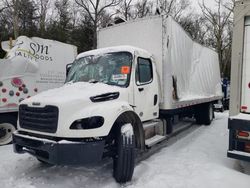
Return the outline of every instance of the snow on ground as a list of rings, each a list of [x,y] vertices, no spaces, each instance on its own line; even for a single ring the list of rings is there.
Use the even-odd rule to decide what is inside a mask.
[[[133,181],[122,185],[117,184],[112,177],[112,165],[110,160],[106,160],[95,166],[89,167],[50,166],[45,166],[41,164],[34,158],[27,154],[22,155],[13,153],[11,145],[0,147],[0,188],[67,188],[90,187],[116,187],[143,188],[148,187],[181,188],[233,188],[237,187],[246,188],[250,188],[250,163],[237,161],[226,157],[226,153],[228,146],[227,113],[216,113],[215,121],[209,126],[199,126],[195,130],[171,145],[154,154],[149,158],[141,162],[136,166]]]

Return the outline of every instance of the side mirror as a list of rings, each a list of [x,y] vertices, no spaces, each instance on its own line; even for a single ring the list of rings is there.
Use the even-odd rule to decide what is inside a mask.
[[[67,64],[66,67],[66,77],[67,77],[70,70],[73,64],[74,63],[69,63],[71,64]]]

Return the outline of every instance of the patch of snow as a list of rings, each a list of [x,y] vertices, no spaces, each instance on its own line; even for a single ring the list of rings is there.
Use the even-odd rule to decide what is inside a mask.
[[[108,53],[117,52],[123,52],[121,51],[130,52],[131,54],[135,54],[136,51],[140,51],[138,52],[145,54],[145,56],[149,57],[153,56],[152,55],[143,49],[128,45],[123,45],[119,46],[109,47],[97,49],[85,52],[79,54],[76,59],[77,59],[88,56],[93,55],[99,55]]]
[[[20,134],[17,132],[19,131],[15,131],[14,134],[21,137],[33,140],[38,140],[39,141],[52,143],[56,143],[57,142],[52,140],[41,138],[36,137]]]
[[[243,113],[239,113],[239,114],[235,116],[231,116],[228,118],[233,119],[245,120],[249,120],[250,122],[250,115],[248,114]]]
[[[78,142],[65,140],[61,140],[56,143],[65,144],[72,144],[81,143],[83,142]]]
[[[129,123],[124,125],[121,127],[121,132],[124,136],[125,134],[125,137],[132,137],[134,134],[132,125]]]

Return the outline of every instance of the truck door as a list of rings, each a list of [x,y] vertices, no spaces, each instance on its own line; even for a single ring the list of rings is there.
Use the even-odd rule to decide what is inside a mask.
[[[242,86],[241,103],[241,111],[247,113],[249,113],[250,111],[250,17],[246,17],[245,22],[244,41],[243,61],[242,76]]]
[[[142,121],[144,121],[152,119],[157,118],[159,114],[159,98],[158,83],[158,79],[154,64],[153,64],[151,59],[139,57],[138,56],[135,74],[134,95],[135,112],[138,114]]]

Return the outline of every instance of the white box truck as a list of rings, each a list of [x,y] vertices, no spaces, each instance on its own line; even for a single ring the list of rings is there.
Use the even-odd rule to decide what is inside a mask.
[[[234,21],[233,36],[232,51],[231,74],[231,87],[230,110],[228,123],[229,135],[229,148],[227,154],[228,157],[247,161],[250,161],[250,0],[245,0],[243,1],[237,1],[234,11]]]
[[[165,16],[157,16],[128,22],[98,31],[98,45],[99,49],[86,52],[78,55],[70,70],[65,83],[63,87],[47,91],[25,100],[19,106],[19,122],[18,131],[13,134],[14,151],[18,153],[28,152],[43,162],[55,164],[84,164],[98,161],[105,157],[113,157],[113,173],[117,182],[125,182],[131,180],[133,174],[136,152],[145,152],[156,144],[166,139],[168,135],[172,133],[172,121],[173,115],[179,114],[183,116],[195,116],[197,123],[209,125],[213,118],[213,103],[222,97],[219,67],[217,53],[193,41],[171,17]]]
[[[13,47],[9,49],[8,42],[3,43],[3,48],[7,51],[7,55],[5,59],[0,59],[0,145],[9,144],[12,140],[12,132],[16,130],[18,111],[18,106],[21,101],[34,95],[42,91],[61,86],[64,84],[66,76],[65,69],[66,71],[66,65],[73,62],[77,54],[77,49],[75,46],[55,41],[35,37],[31,38],[24,36],[19,36],[16,41],[13,41]]]

